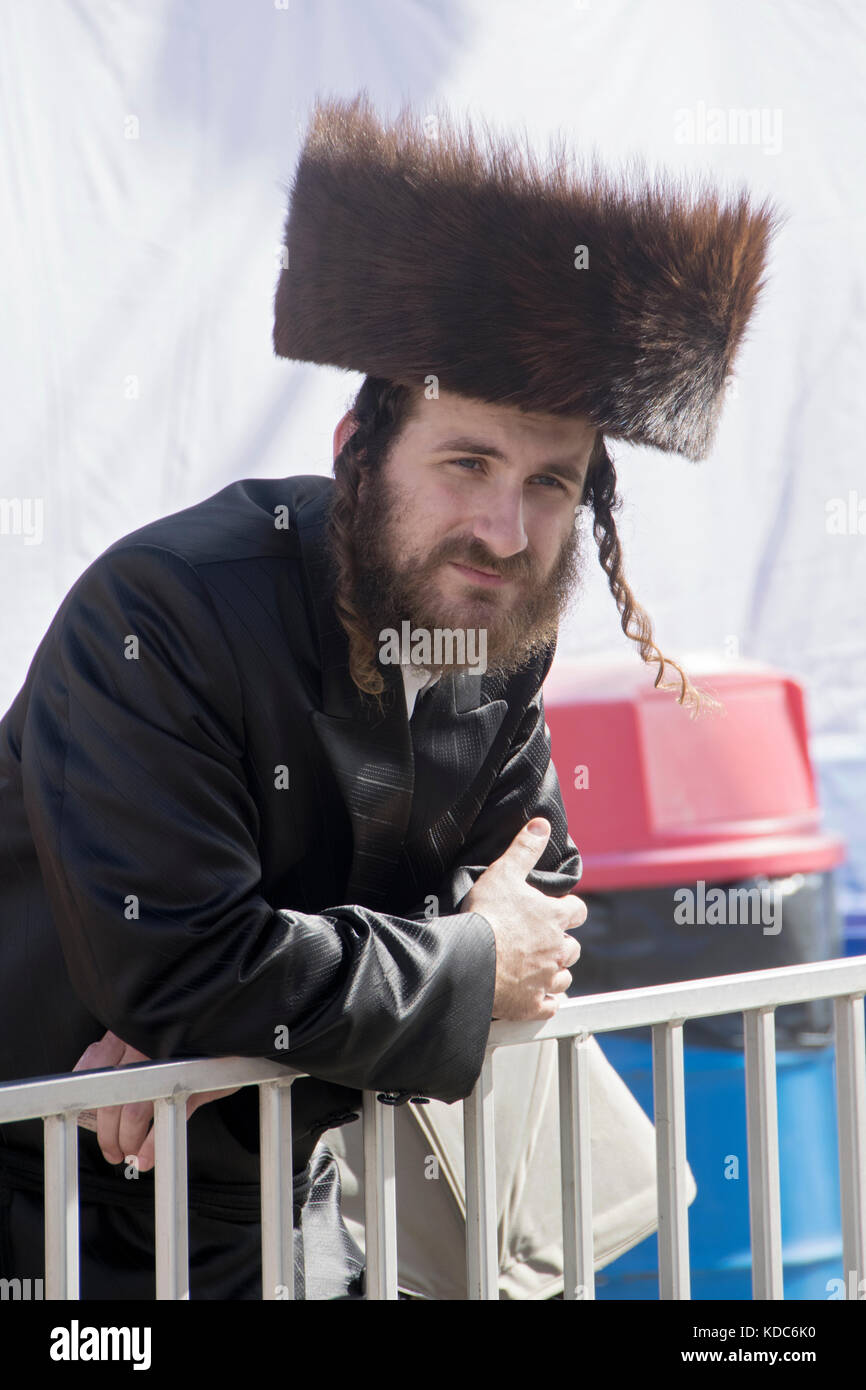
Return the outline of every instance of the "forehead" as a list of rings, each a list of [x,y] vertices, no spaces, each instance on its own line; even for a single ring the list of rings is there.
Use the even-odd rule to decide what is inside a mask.
[[[514,407],[490,403],[443,391],[437,399],[420,398],[404,433],[405,443],[428,449],[436,449],[456,438],[471,438],[496,447],[508,457],[572,456],[578,462],[585,461],[591,450],[597,431],[586,417],[523,412]]]

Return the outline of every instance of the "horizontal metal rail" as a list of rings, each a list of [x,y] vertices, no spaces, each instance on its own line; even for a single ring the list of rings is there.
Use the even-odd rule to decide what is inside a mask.
[[[594,1298],[588,1042],[594,1033],[652,1027],[659,1228],[659,1297],[689,1299],[688,1211],[682,1027],[687,1020],[734,1012],[744,1014],[749,1186],[754,1298],[783,1298],[775,1061],[774,1010],[782,1005],[832,998],[835,1009],[840,1178],[846,1286],[866,1298],[866,1051],[863,996],[866,991],[866,958],[849,958],[569,999],[545,1023],[494,1023],[490,1030],[486,1057],[475,1089],[464,1103],[466,1190],[467,1285],[470,1300],[498,1299],[497,1226],[492,1057],[496,1048],[557,1039],[558,1055],[565,1299]],[[291,1084],[305,1073],[268,1060],[233,1057],[172,1062],[145,1062],[122,1068],[22,1080],[0,1085],[0,1125],[42,1117],[45,1131],[45,1205],[46,1297],[56,1299],[79,1298],[77,1117],[82,1110],[153,1100],[155,1145],[156,1298],[178,1300],[189,1298],[186,1137],[186,1101],[198,1092],[257,1084],[260,1094],[262,1298],[294,1298],[291,1170]],[[392,1107],[377,1103],[375,1091],[363,1093],[367,1298],[397,1299],[396,1166]]]
[[[300,1073],[264,1059],[221,1058],[170,1062],[142,1062],[119,1068],[13,1082],[0,1086],[0,1124],[43,1117],[45,1133],[45,1290],[47,1299],[76,1300],[79,1296],[78,1203],[78,1115],[82,1110],[147,1101],[154,1101],[156,1299],[189,1299],[186,1133],[186,1101],[197,1092],[254,1084],[260,1086],[260,1124],[263,1299],[293,1298],[292,1186],[284,1177],[292,1172],[289,1086]]]
[[[572,998],[561,1005],[554,1017],[540,1024],[498,1021],[491,1026],[487,1046],[497,1047],[574,1035],[580,1031],[595,1033],[686,1021],[691,1019],[828,998],[866,993],[866,958],[855,957],[719,976],[655,986]]]

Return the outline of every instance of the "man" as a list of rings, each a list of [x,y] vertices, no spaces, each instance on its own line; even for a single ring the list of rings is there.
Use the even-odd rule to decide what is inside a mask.
[[[480,1073],[491,1018],[550,1018],[569,983],[585,908],[573,894],[581,873],[551,761],[540,688],[554,655],[557,625],[579,573],[575,514],[583,501],[593,509],[600,554],[627,633],[665,666],[624,580],[613,518],[615,479],[605,433],[700,456],[709,445],[726,375],[755,299],[770,220],[769,212],[622,196],[614,203],[513,171],[515,187],[450,138],[433,147],[410,120],[384,131],[363,101],[319,107],[297,172],[273,332],[278,354],[370,370],[371,375],[336,434],[335,481],[316,476],[244,481],[117,541],[86,570],[63,601],[1,726],[0,973],[3,1080],[156,1057],[264,1055],[311,1074],[292,1087],[299,1292],[318,1297],[359,1297],[361,1262],[340,1218],[338,1182],[320,1135],[357,1117],[361,1088],[381,1090],[383,1102],[465,1098]],[[249,1088],[199,1104],[189,1122],[191,1296],[259,1298],[257,1097]],[[146,1114],[100,1111],[98,1134],[80,1133],[83,1297],[153,1296],[152,1173],[145,1154],[132,1181],[116,1160],[145,1148]],[[29,1122],[0,1130],[4,1274],[40,1277],[42,1125]],[[463,654],[397,651],[385,629],[458,629],[468,640]],[[585,226],[598,265],[587,282],[556,260]]]

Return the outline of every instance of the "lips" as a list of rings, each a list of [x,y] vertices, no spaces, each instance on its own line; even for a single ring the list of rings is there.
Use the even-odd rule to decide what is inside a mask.
[[[487,570],[473,565],[463,565],[464,568],[470,569],[474,572],[484,574],[493,577],[500,577],[496,572]],[[463,562],[455,562],[459,564]]]
[[[490,585],[498,585],[509,582],[504,576],[489,572],[480,570],[474,567],[462,564],[461,562],[450,562],[462,573],[468,578],[478,583]]]

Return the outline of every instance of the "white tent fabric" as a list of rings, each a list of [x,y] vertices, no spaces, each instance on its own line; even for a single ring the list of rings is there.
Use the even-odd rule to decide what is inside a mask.
[[[577,147],[616,162],[631,155],[776,197],[790,217],[775,243],[768,289],[742,355],[713,456],[700,466],[649,450],[614,448],[625,502],[620,524],[630,582],[666,655],[685,660],[697,649],[754,657],[787,669],[805,684],[828,825],[847,836],[851,854],[839,877],[846,909],[866,911],[866,480],[863,462],[866,295],[864,283],[866,28],[859,0],[727,0],[436,0],[279,0],[254,6],[235,0],[3,0],[0,4],[0,270],[3,451],[0,467],[0,709],[12,702],[46,626],[72,582],[110,542],[149,520],[199,501],[235,479],[330,471],[332,431],[361,377],[274,358],[269,334],[286,195],[308,106],[318,91],[352,94],[364,85],[384,114],[395,114],[405,97],[426,112],[441,100],[505,126],[525,126],[540,147],[559,126]],[[561,653],[596,655],[630,649],[599,568],[592,565],[580,602],[560,635]]]

